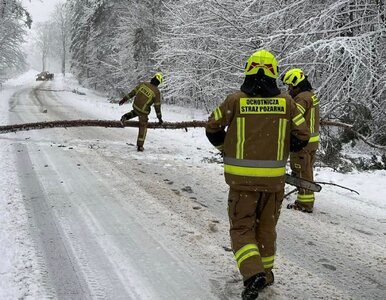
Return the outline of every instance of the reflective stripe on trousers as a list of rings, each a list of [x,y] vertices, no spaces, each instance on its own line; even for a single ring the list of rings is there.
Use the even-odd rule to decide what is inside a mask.
[[[224,157],[224,172],[234,175],[256,177],[279,177],[285,175],[286,160],[277,160],[279,161],[271,160],[249,160],[237,159],[229,157]]]

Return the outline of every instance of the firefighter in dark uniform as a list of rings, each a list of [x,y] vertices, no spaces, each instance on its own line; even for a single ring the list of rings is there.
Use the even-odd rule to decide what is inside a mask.
[[[302,69],[296,68],[286,72],[282,78],[283,83],[287,85],[289,94],[293,97],[299,110],[303,115],[311,134],[311,137],[307,146],[298,152],[290,152],[290,164],[293,175],[302,178],[312,181],[314,180],[313,171],[313,166],[315,161],[315,157],[319,142],[319,101],[313,90],[313,89]],[[304,189],[299,188],[298,191],[297,200],[292,204],[290,204],[286,207],[306,212],[312,213],[315,200],[314,192]]]
[[[163,123],[161,110],[160,93],[158,85],[163,82],[163,77],[162,73],[157,72],[153,77],[150,82],[142,82],[137,85],[130,93],[123,97],[119,104],[122,105],[131,98],[135,96],[133,103],[133,110],[125,114],[121,118],[121,122],[124,126],[124,122],[131,119],[135,117],[139,117],[139,129],[137,141],[137,151],[144,151],[144,147],[143,147],[146,136],[148,119],[151,109],[151,105],[154,105],[159,124]]]
[[[252,54],[248,60],[245,70],[245,79],[240,90],[228,95],[224,102],[211,113],[206,129],[206,134],[210,142],[223,153],[225,181],[230,187],[228,202],[228,210],[230,222],[230,234],[232,247],[238,267],[243,278],[245,288],[242,294],[242,299],[256,299],[259,290],[273,283],[274,279],[272,270],[275,258],[276,227],[284,194],[285,177],[287,160],[290,151],[299,151],[307,144],[310,134],[302,114],[298,110],[294,101],[288,94],[281,93],[277,86],[276,81],[278,77],[278,63],[274,56],[266,50],[261,50]]]

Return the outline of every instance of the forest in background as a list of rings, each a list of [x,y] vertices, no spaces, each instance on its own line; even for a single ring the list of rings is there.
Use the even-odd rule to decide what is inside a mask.
[[[114,100],[128,92],[139,80],[149,80],[155,71],[163,72],[165,79],[162,89],[164,102],[168,103],[205,109],[208,113],[223,100],[228,93],[239,88],[243,80],[243,69],[249,55],[259,49],[265,48],[274,53],[278,60],[281,74],[293,67],[303,68],[321,100],[321,117],[326,120],[334,120],[353,125],[355,131],[365,136],[367,140],[380,146],[386,147],[386,9],[385,0],[284,0],[280,1],[248,0],[113,0],[68,0],[58,5],[50,22],[39,24],[36,39],[36,49],[40,49],[43,67],[48,58],[57,59],[60,63],[62,73],[71,72],[85,86],[105,93]],[[19,49],[28,26],[28,12],[23,10],[19,0],[0,0],[0,72],[20,66],[17,61],[9,61],[9,57],[17,57],[20,63],[24,63]],[[349,130],[323,127],[322,152],[326,160],[338,159],[339,153],[345,143],[356,143],[357,137]]]

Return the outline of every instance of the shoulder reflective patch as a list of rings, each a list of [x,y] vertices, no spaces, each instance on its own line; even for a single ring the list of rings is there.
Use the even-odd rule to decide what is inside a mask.
[[[319,100],[316,95],[313,95],[311,98],[313,102],[313,106],[317,106],[319,104]]]
[[[286,98],[240,98],[240,114],[286,114]]]

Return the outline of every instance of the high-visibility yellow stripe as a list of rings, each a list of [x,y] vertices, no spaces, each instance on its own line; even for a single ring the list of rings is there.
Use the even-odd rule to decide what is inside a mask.
[[[315,108],[313,107],[311,108],[310,119],[310,132],[313,133],[314,133],[315,129]]]
[[[282,137],[282,127],[281,129],[282,125],[281,126],[282,122],[282,119],[279,119],[278,133],[277,150],[277,160],[279,160],[281,156],[281,146],[282,144],[281,145]]]
[[[273,168],[263,168],[243,167],[224,164],[224,172],[227,173],[234,175],[242,176],[261,177],[279,177],[284,175],[285,173],[285,167]]]
[[[133,107],[137,110],[143,113],[148,114],[149,114],[149,111],[147,111],[141,108],[134,104],[133,103]]]
[[[235,257],[239,268],[240,267],[241,263],[248,258],[254,256],[259,256],[260,254],[257,245],[253,244],[247,244],[241,248],[235,253]]]
[[[314,136],[313,136],[309,139],[309,143],[311,143],[319,141],[320,137],[318,134]]]
[[[277,156],[277,160],[282,160],[284,155],[284,144],[286,129],[286,123],[287,125],[286,119],[279,119],[278,134],[278,143]]]
[[[239,159],[243,159],[244,157],[244,153],[245,133],[245,118],[237,118],[237,134],[236,153],[236,158]]]
[[[305,120],[302,114],[298,114],[297,116],[292,119],[292,120],[297,126],[303,123],[304,121],[305,123]]]
[[[221,119],[223,117],[222,114],[221,110],[218,106],[217,111],[218,109],[219,119]]]
[[[317,96],[315,95],[314,95],[311,97],[313,102],[313,106],[317,106],[319,104],[319,100]]]
[[[241,149],[241,159],[245,158],[244,157],[244,152],[245,136],[245,118],[241,118],[242,120],[242,134],[241,138],[242,136]]]
[[[240,118],[237,118],[237,134],[236,151],[236,158],[239,159],[240,159],[240,151],[241,135],[241,126],[240,122],[241,124]]]
[[[222,117],[222,113],[219,107],[217,107],[214,111],[214,116],[216,121],[220,120]]]
[[[213,112],[214,118],[216,120],[220,119],[219,118],[217,111],[217,110],[216,108]]]
[[[305,111],[305,109],[301,104],[297,103],[296,104],[296,105],[299,111],[304,115]]]
[[[263,257],[261,258],[262,260],[263,265],[265,269],[270,268],[272,268],[274,264],[274,262],[275,256],[270,256],[268,257]]]
[[[239,268],[240,268],[241,263],[248,258],[254,256],[258,256],[260,255],[258,251],[251,251],[251,252],[241,257],[237,262]]]
[[[297,200],[298,202],[305,203],[311,203],[315,201],[315,199],[314,194],[303,195],[299,195],[298,193]]]
[[[250,250],[255,249],[259,252],[258,247],[256,244],[248,244],[244,246],[238,250],[235,254],[236,261],[237,260],[238,260],[243,253]]]

